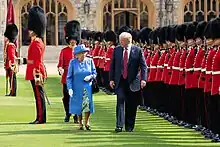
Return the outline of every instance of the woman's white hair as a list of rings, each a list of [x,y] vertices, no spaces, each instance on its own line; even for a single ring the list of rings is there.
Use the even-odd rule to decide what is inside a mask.
[[[130,33],[126,32],[122,32],[119,36],[120,41],[122,38],[127,39],[128,39],[131,44],[132,40],[132,35]]]

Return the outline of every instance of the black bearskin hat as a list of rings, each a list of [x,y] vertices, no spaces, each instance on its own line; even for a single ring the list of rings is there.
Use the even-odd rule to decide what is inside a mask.
[[[190,39],[194,39],[196,31],[196,28],[198,23],[196,22],[191,22],[189,23],[188,24],[186,30],[185,36],[187,40]]]
[[[159,27],[154,30],[153,44],[160,44],[160,39],[159,41],[160,37],[159,39],[161,27]]]
[[[132,29],[130,27],[126,26],[121,26],[123,27],[120,27],[118,34],[119,35],[123,32],[125,32],[132,33]]]
[[[101,42],[102,41],[104,36],[102,32],[96,32],[94,35],[94,40],[97,41]]]
[[[177,25],[171,25],[169,26],[168,27],[166,32],[166,36],[165,37],[167,40],[168,41],[175,43],[176,36],[176,32],[175,27],[176,29]]]
[[[145,27],[141,29],[139,34],[139,38],[142,43],[146,43],[145,42],[149,43],[149,35],[151,31],[152,33],[152,29]]]
[[[81,40],[81,28],[80,24],[77,20],[73,20],[68,22],[67,23],[65,27],[65,35],[66,41],[69,45],[69,42],[72,38],[72,40],[76,40],[77,44],[79,44]]]
[[[18,33],[18,29],[16,25],[14,24],[8,24],[6,27],[6,29],[4,34],[5,38],[6,36],[10,42],[15,42],[17,39]]]
[[[29,11],[28,20],[28,29],[33,31],[38,37],[43,38],[46,28],[47,22],[46,16],[44,11],[41,7],[37,6],[33,6]]]
[[[81,33],[81,39],[87,39],[87,30],[82,30]]]
[[[212,40],[213,39],[215,39],[220,38],[220,18],[216,17],[216,18],[212,20],[211,26],[210,30],[211,29]]]
[[[117,39],[115,32],[110,30],[111,31],[106,31],[105,34],[105,39],[108,43],[108,41],[112,41],[112,42],[116,43],[116,37]]]
[[[132,36],[132,40],[136,41],[134,42],[139,42],[139,35],[140,31],[138,30],[132,30],[131,34]]]
[[[178,25],[175,30],[176,32],[176,39],[179,41],[184,41],[184,37],[186,34],[187,25],[185,22],[184,24]]]
[[[212,35],[211,34],[211,26],[212,20],[208,22],[205,28],[204,33],[204,37],[207,39],[211,39]]]
[[[199,38],[203,39],[205,27],[206,27],[207,23],[206,21],[203,21],[199,22],[196,28],[195,38]]]
[[[165,43],[166,38],[165,34],[166,36],[167,26],[164,27],[163,26],[160,30],[159,39],[160,43]]]

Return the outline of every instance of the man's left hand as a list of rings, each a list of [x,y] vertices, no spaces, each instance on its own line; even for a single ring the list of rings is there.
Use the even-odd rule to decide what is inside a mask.
[[[141,89],[143,89],[146,85],[146,81],[142,80],[141,81]]]

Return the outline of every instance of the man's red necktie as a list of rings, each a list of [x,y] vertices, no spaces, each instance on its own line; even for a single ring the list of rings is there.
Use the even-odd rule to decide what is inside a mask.
[[[123,64],[123,78],[126,79],[127,77],[128,72],[127,74],[128,71],[127,70],[128,58],[128,50],[126,47],[124,51]]]

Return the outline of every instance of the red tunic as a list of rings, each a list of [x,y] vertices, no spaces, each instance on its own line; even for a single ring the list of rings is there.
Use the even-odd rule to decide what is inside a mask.
[[[114,50],[115,46],[111,46],[107,51],[105,61],[105,66],[104,71],[110,71],[110,68],[112,57]]]
[[[148,73],[146,79],[150,78],[149,77],[150,69],[150,64],[152,59],[151,54],[150,52],[149,52],[146,59],[145,59],[147,67],[148,72],[146,73]],[[147,81],[148,83],[148,80]]]
[[[211,87],[212,83],[211,79],[212,77],[211,73],[212,69],[212,64],[213,58],[216,52],[216,49],[215,51],[212,47],[212,49],[210,49],[207,57],[206,66],[205,82],[204,92],[211,92]]]
[[[94,48],[92,53],[93,59],[95,66],[96,67],[98,67],[99,51],[100,49],[98,46]]]
[[[162,82],[163,80],[165,84],[166,82],[166,77],[168,74],[168,68],[167,70],[168,64],[170,53],[168,52],[165,57],[164,66],[163,72],[162,75]]]
[[[6,57],[5,68],[7,69],[11,68],[11,65],[14,64],[15,64],[16,49],[16,47],[14,43],[9,43],[7,44],[6,53]]]
[[[57,67],[59,68],[60,67],[64,69],[64,72],[61,79],[61,83],[65,84],[66,82],[66,78],[67,76],[69,63],[72,58],[74,58],[73,51],[73,49],[69,47],[66,47],[62,49],[60,53],[59,59]]]
[[[100,69],[104,69],[105,65],[105,51],[103,46],[100,50],[99,55],[98,65]]]
[[[188,52],[184,49],[183,51],[182,49],[182,55],[181,53],[180,57],[179,68],[180,66],[179,78],[178,85],[184,85],[185,83],[185,72],[184,67],[185,69],[185,64],[187,53]]]
[[[169,84],[172,72],[173,61],[175,56],[175,52],[172,52],[168,62],[167,71],[167,76],[165,78],[165,83]]]
[[[191,88],[192,88],[193,81],[191,80],[195,80],[193,78],[193,68],[195,57],[195,50],[196,49],[192,48],[191,49],[189,52],[187,57],[186,58],[185,69],[186,73],[185,82],[185,87],[186,89]]]
[[[192,88],[198,88],[198,83],[201,72],[202,67],[201,64],[202,66],[202,61],[205,54],[205,50],[204,52],[203,48],[200,48],[198,52],[195,57],[194,64],[193,81],[192,79]]]
[[[155,80],[157,69],[156,67],[159,59],[159,55],[158,51],[156,52],[155,53],[152,59],[150,67],[150,71],[148,81],[151,82],[155,81]]]
[[[25,79],[28,80],[34,80],[34,71],[35,71],[41,74],[43,79],[47,77],[45,67],[43,63],[43,59],[45,48],[45,46],[42,40],[38,38],[36,38],[36,39],[32,41],[29,47],[28,51],[27,60],[26,77]]]
[[[166,51],[164,51],[161,56],[158,62],[157,66],[157,70],[156,74],[155,81],[164,81],[162,80],[163,68],[165,67],[163,67],[166,55],[167,54]]]
[[[211,91],[211,95],[214,95],[219,94],[220,80],[220,49],[218,49],[213,59],[212,72],[212,82]]]
[[[179,77],[179,72],[180,72],[179,68],[180,70],[179,65],[181,52],[179,51],[177,51],[174,57],[173,61],[172,72],[171,77],[169,83],[171,85],[178,85]]]
[[[204,90],[205,81],[205,77],[206,73],[205,75],[206,68],[205,70],[206,64],[206,56],[203,56],[201,68],[202,68],[201,71],[198,83],[198,88],[203,88]]]

